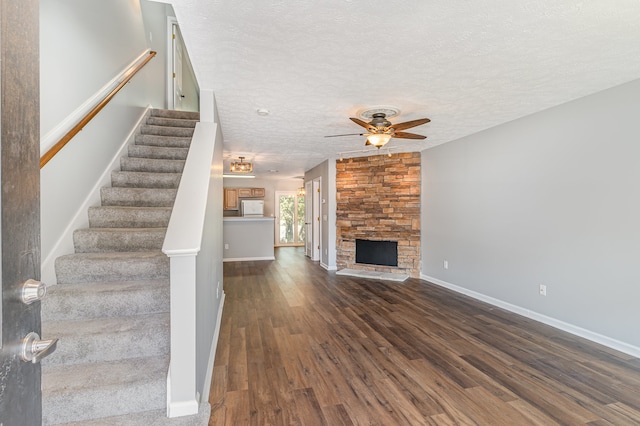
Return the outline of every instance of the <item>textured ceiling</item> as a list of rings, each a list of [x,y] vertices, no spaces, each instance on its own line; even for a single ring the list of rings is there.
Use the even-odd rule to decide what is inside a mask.
[[[230,0],[172,0],[201,89],[212,89],[216,96],[225,143],[225,164],[241,155],[254,162],[257,176],[284,178],[298,176],[327,158],[363,155],[365,137],[323,138],[331,134],[358,133],[364,130],[347,119],[366,107],[391,104],[402,111],[392,122],[428,117],[431,123],[408,130],[428,136],[424,142],[393,138],[387,146],[393,151],[420,151],[640,77],[640,2],[633,0],[582,1],[566,0],[544,0],[521,2],[510,0],[405,0],[401,1],[309,0],[234,1]],[[261,107],[270,110],[269,116],[260,116],[255,112]]]

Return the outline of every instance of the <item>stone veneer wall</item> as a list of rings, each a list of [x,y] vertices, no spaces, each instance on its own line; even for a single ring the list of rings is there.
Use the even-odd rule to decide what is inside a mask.
[[[337,209],[336,215],[337,223],[337,264],[338,270],[346,268],[384,272],[403,273],[419,279],[420,271],[420,222],[421,158],[420,153],[399,153],[399,154],[352,158],[337,162],[336,167]],[[398,267],[355,264],[355,239],[361,239],[398,242]]]

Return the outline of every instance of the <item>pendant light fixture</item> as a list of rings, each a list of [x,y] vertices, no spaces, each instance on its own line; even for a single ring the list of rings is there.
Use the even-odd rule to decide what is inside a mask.
[[[230,172],[235,173],[248,173],[253,171],[253,167],[252,163],[248,162],[243,162],[243,161],[245,157],[239,156],[240,161],[238,162],[232,162],[230,166]]]

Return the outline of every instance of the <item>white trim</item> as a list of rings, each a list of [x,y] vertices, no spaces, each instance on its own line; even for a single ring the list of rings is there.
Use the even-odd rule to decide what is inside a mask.
[[[173,58],[174,54],[173,47],[173,24],[179,26],[177,18],[173,16],[167,16],[167,40],[166,63],[166,75],[167,79],[165,83],[166,87],[166,109],[174,109],[173,76]]]
[[[236,258],[224,258],[223,261],[224,262],[247,261],[266,260],[275,260],[275,256],[269,256],[265,257],[256,257]]]
[[[209,360],[206,373],[201,397],[198,399],[202,402],[208,402],[212,380],[215,358],[221,325],[222,316],[226,295],[223,290],[218,311],[214,333],[209,356]]]
[[[111,172],[115,170],[120,170],[120,160],[126,150],[129,146],[135,142],[135,137],[138,133],[140,127],[149,115],[152,106],[148,105],[107,167],[76,212],[62,234],[58,239],[51,250],[46,256],[41,265],[41,280],[49,285],[53,285],[57,283],[55,271],[55,259],[63,255],[73,253],[74,249],[73,242],[73,232],[77,229],[88,227],[88,221],[87,212],[90,206],[96,206],[101,204],[101,188],[107,186],[111,186]]]
[[[195,255],[200,251],[208,191],[210,166],[213,153],[217,127],[216,123],[200,122],[196,125],[180,183],[162,249],[163,253],[170,257]]]
[[[41,155],[45,153],[51,148],[74,126],[88,113],[112,90],[113,90],[126,75],[128,70],[149,55],[150,49],[147,49],[128,65],[123,70],[104,86],[88,99],[79,107],[41,138],[41,147],[40,149]]]
[[[176,403],[171,403],[168,407],[167,417],[173,418],[185,416],[189,416],[198,414],[199,410],[199,403],[195,400]]]
[[[420,278],[424,280],[456,292],[490,304],[506,310],[512,312],[572,334],[630,355],[636,357],[640,357],[640,348],[629,344],[571,324],[544,315],[477,292],[435,278],[420,274]]]
[[[329,271],[337,271],[337,266],[329,266],[326,264],[322,262],[320,262],[320,266],[326,270]]]

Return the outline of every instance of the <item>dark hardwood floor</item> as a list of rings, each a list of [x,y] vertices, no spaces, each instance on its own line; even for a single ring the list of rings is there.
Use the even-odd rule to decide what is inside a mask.
[[[226,297],[210,395],[212,425],[555,425],[640,425],[640,360],[414,278],[401,283],[337,276],[304,257],[301,248],[279,248],[274,261],[224,263],[224,284]]]

